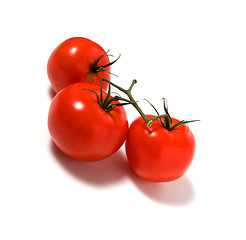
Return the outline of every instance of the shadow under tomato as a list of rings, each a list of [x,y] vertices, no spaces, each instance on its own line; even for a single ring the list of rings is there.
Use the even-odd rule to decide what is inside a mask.
[[[155,201],[161,204],[167,204],[177,206],[187,205],[189,204],[194,200],[195,194],[194,188],[191,182],[187,176],[184,176],[176,180],[171,182],[161,183],[154,183],[146,181],[141,179],[132,171],[131,172],[131,178],[136,186],[144,195],[150,199]]]
[[[48,95],[51,101],[54,97],[55,97],[56,93],[51,86],[49,86],[48,91]]]
[[[101,161],[91,162],[81,161],[69,158],[58,149],[51,139],[50,145],[51,151],[56,160],[67,172],[78,180],[97,187],[103,187],[116,184],[122,182],[124,179],[129,178],[140,192],[149,199],[158,203],[166,205],[181,206],[190,204],[194,200],[195,192],[192,183],[186,175],[175,181],[164,183],[152,183],[141,179],[133,172],[129,165],[123,150],[120,150],[111,156]]]
[[[127,160],[123,152],[120,150],[115,153],[111,156],[103,160],[95,162],[91,162],[83,161],[72,159],[68,157],[59,150],[51,139],[50,147],[52,153],[56,160],[67,172],[80,181],[86,182],[86,183],[100,187],[104,186],[118,183],[126,177]]]

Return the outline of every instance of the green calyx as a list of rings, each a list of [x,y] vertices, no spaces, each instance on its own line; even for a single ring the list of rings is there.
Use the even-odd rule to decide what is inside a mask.
[[[199,120],[191,120],[187,121],[183,120],[178,123],[174,125],[173,125],[171,116],[170,115],[168,111],[168,109],[167,102],[165,98],[162,98],[164,107],[165,114],[161,115],[159,113],[153,105],[146,99],[143,100],[145,100],[153,107],[157,114],[157,116],[153,118],[152,119],[152,123],[155,119],[156,120],[160,121],[164,128],[170,131],[179,126],[192,122],[201,121]],[[164,121],[163,119],[164,117]]]
[[[92,92],[96,95],[98,103],[102,109],[106,112],[108,112],[112,111],[115,107],[120,106],[129,105],[127,104],[132,104],[132,102],[130,100],[123,98],[119,95],[117,95],[113,97],[110,98],[111,92],[111,86],[109,83],[108,91],[106,96],[104,100],[103,98],[102,81],[100,81],[100,96],[98,95],[96,91],[89,89],[84,88],[83,90],[87,90]],[[117,102],[120,101],[120,100],[125,102],[114,103],[117,101]],[[107,81],[109,82],[108,79]]]
[[[94,82],[93,81],[92,77],[94,73],[104,72],[108,72],[107,73],[117,76],[116,75],[104,69],[110,66],[115,63],[119,59],[121,55],[119,55],[119,57],[113,61],[105,65],[99,66],[98,65],[99,61],[104,57],[106,56],[110,56],[113,57],[113,55],[108,55],[109,50],[106,52],[97,59],[96,60],[91,67],[91,70],[89,74],[89,78],[90,82]]]

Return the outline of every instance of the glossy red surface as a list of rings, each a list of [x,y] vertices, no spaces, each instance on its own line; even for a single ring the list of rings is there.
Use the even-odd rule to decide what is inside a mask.
[[[195,140],[193,134],[186,125],[182,125],[170,131],[164,128],[159,121],[154,121],[151,127],[147,128],[143,120],[140,116],[130,126],[126,143],[126,151],[129,163],[136,174],[147,181],[156,182],[165,182],[177,179],[183,175],[191,164],[195,150]],[[178,120],[172,118],[173,125],[179,122]],[[148,119],[155,117],[151,115],[148,115]]]
[[[96,43],[88,39],[80,37],[75,37],[66,40],[56,47],[50,56],[48,62],[47,67],[47,71],[50,82],[55,92],[58,92],[68,85],[79,82],[91,83],[89,79],[89,75],[92,66],[95,61],[101,56],[105,53],[104,49]],[[100,77],[110,79],[110,74],[106,72],[100,72],[98,73],[93,73],[92,79],[94,80],[92,84],[99,85],[100,83]],[[106,55],[99,61],[98,65],[101,66],[105,65],[109,63],[109,59],[107,55]],[[103,81],[103,89],[107,90],[109,84]],[[110,72],[110,66],[104,69]]]
[[[128,128],[128,123],[126,113],[122,106],[117,107],[113,110],[109,112],[105,112],[98,103],[95,93],[83,89],[85,88],[89,88],[94,91],[100,96],[100,88],[94,85],[82,83],[76,83],[65,88],[56,95],[51,103],[49,111],[48,124],[50,134],[53,140],[60,150],[70,157],[76,159],[90,161],[95,161],[103,159],[111,155],[119,149],[126,139]],[[103,91],[103,98],[106,98],[106,92]]]

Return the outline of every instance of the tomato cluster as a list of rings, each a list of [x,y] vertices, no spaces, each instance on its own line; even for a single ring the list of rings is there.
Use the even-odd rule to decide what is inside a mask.
[[[131,85],[127,90],[119,86],[110,81],[110,66],[119,59],[112,62],[109,61],[109,56],[100,45],[88,39],[80,37],[76,37],[68,39],[59,45],[52,53],[48,61],[47,70],[50,82],[56,94],[52,101],[49,109],[48,122],[48,126],[50,134],[54,142],[61,151],[68,156],[75,159],[87,161],[98,161],[106,158],[118,151],[125,141],[126,153],[130,166],[137,175],[143,179],[153,182],[166,182],[175,180],[181,177],[185,173],[192,161],[195,150],[195,140],[193,134],[186,124],[193,121],[181,121],[171,118],[164,98],[164,106],[165,114],[160,115],[153,106],[158,115],[145,115],[136,102],[131,93],[132,88],[137,80],[133,80]],[[125,104],[131,104],[139,112],[141,116],[132,122],[129,128],[126,112],[124,108]],[[111,96],[111,86],[126,94],[128,98],[123,98],[118,95]]]

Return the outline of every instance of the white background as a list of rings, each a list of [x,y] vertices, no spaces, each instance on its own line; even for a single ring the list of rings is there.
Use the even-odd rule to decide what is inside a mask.
[[[246,209],[245,204],[246,161],[245,144],[246,124],[245,104],[246,54],[246,2],[237,0],[177,1],[83,1],[30,1],[1,1],[0,6],[0,78],[1,82],[0,99],[1,122],[0,127],[1,148],[0,163],[0,239],[77,239],[204,239],[246,239],[245,224]],[[186,175],[174,182],[155,184],[146,182],[136,177],[129,168],[123,148],[111,157],[103,161],[95,163],[80,162],[69,159],[60,153],[51,142],[47,126],[47,114],[52,95],[46,69],[47,60],[55,47],[64,40],[76,36],[86,37],[100,44],[105,50],[109,49],[116,57],[120,52],[123,56],[112,68],[112,72],[120,76],[111,80],[127,88],[135,77],[138,81],[132,92],[146,113],[154,112],[142,99],[147,98],[162,112],[161,97],[167,97],[170,115],[181,120],[201,119],[201,122],[189,124],[196,138],[197,146],[195,158]],[[139,115],[130,106],[126,106],[129,123]]]

